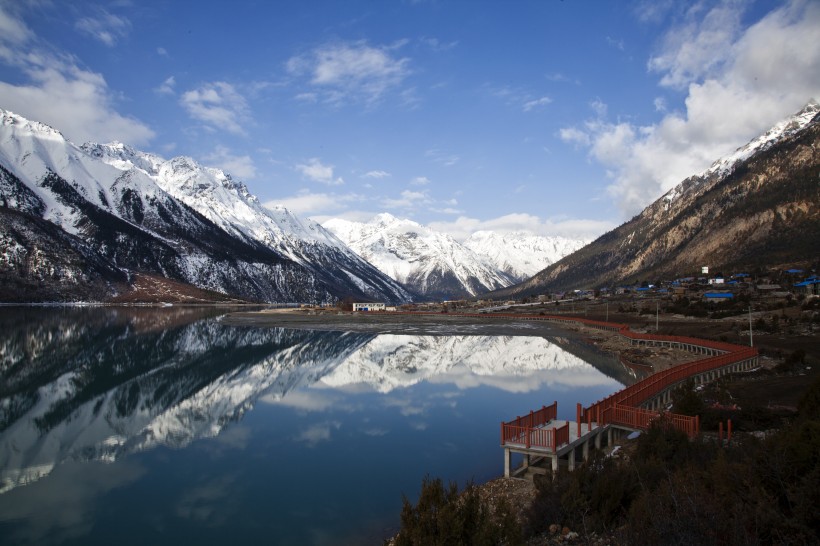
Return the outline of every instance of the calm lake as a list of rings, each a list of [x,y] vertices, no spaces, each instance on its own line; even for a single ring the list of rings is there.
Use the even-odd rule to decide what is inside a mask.
[[[533,335],[523,324],[520,336],[468,335],[397,335],[233,326],[223,323],[225,310],[206,308],[0,308],[0,535],[3,543],[150,544],[162,543],[377,544],[397,529],[403,494],[414,501],[425,474],[460,483],[485,481],[503,473],[498,423],[557,400],[560,418],[574,418],[576,402],[591,403],[633,380],[615,359],[555,328],[550,335]]]

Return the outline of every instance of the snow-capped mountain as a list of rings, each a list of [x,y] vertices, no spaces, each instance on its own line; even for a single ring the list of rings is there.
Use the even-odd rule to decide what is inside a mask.
[[[242,186],[220,171],[208,171],[183,158],[167,162],[156,156],[137,153],[121,145],[78,147],[50,127],[0,109],[0,235],[3,245],[0,257],[0,299],[7,301],[80,300],[106,300],[133,290],[135,274],[176,281],[208,290],[260,301],[328,302],[347,296],[394,301],[407,300],[407,293],[391,280],[361,260],[319,227],[282,211],[280,225]]]
[[[510,285],[513,281],[509,275],[485,263],[484,259],[449,236],[409,220],[397,218],[384,212],[366,223],[335,219],[328,220],[323,225],[343,241],[354,251],[381,271],[422,296],[432,299],[453,299],[475,296],[488,291]]]
[[[818,254],[817,240],[820,236],[820,187],[816,176],[820,165],[820,105],[812,100],[803,109],[729,155],[719,159],[706,171],[687,178],[632,219],[520,284],[494,293],[493,298],[517,297],[573,288],[593,288],[645,280],[672,279],[698,274],[702,265],[724,272],[815,267]]]
[[[158,156],[141,152],[117,142],[109,144],[86,143],[81,148],[91,155],[123,171],[138,169],[148,175],[162,189],[192,208],[229,233],[255,244],[259,243],[274,250],[310,270],[324,283],[342,293],[352,284],[367,298],[394,302],[407,301],[413,298],[401,285],[366,262],[335,236],[315,221],[298,217],[284,207],[265,208],[246,186],[220,169],[205,167],[188,157],[177,157],[167,161]]]
[[[524,232],[517,232],[502,234],[491,231],[476,231],[462,244],[486,259],[487,263],[506,273],[517,282],[527,279],[557,261],[586,245],[590,241],[556,236],[549,237],[539,236]]]
[[[731,173],[736,164],[747,160],[755,154],[766,150],[772,146],[802,131],[820,112],[820,103],[812,99],[797,113],[777,123],[767,131],[732,153],[715,161],[707,170],[686,179],[661,197],[660,202],[667,210],[677,198],[687,193],[691,193],[693,188],[705,184],[718,182]]]

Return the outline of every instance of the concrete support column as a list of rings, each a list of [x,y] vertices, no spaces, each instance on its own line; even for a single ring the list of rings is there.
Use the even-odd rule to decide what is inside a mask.
[[[557,454],[551,457],[551,463],[552,471],[553,473],[557,473],[559,469],[559,463]]]
[[[504,448],[504,475],[506,478],[510,478],[511,453],[509,448]]]
[[[575,448],[572,448],[568,453],[568,467],[569,471],[574,471],[575,467]]]
[[[589,454],[589,442],[588,440],[583,443],[582,450],[582,456],[584,461],[588,460]]]

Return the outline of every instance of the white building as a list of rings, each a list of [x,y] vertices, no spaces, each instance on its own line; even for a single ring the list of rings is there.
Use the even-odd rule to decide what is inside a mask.
[[[353,311],[385,311],[385,307],[386,307],[384,303],[353,303]]]

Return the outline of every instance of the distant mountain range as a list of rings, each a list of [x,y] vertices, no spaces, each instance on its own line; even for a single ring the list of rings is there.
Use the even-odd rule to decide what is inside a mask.
[[[336,219],[326,221],[323,226],[340,238],[354,251],[381,271],[427,299],[446,299],[469,298],[519,282],[583,245],[583,241],[557,237],[549,238],[519,232],[505,235],[489,231],[477,232],[462,244],[450,236],[407,219],[400,219],[384,212],[365,223]]]
[[[545,269],[526,281],[488,295],[497,298],[518,297],[556,290],[590,288],[699,275],[702,266],[726,273],[781,267],[820,267],[820,124],[820,105],[813,100],[803,109],[730,155],[717,161],[704,172],[686,179],[629,221]]]
[[[266,208],[245,186],[221,170],[205,167],[185,156],[169,160],[116,143],[74,145],[51,127],[0,109],[0,302],[84,301],[243,301],[330,303],[346,298],[394,303],[480,297],[506,298],[572,288],[587,288],[692,275],[705,264],[716,270],[750,269],[784,265],[818,266],[820,224],[818,170],[818,104],[814,102],[702,173],[688,178],[627,223],[584,246],[584,241],[517,233],[477,232],[463,243],[412,221],[382,213],[366,223],[334,219],[322,225],[297,216],[282,207]]]
[[[298,218],[283,208],[268,210],[244,186],[219,170],[203,167],[190,158],[180,157],[167,161],[155,155],[141,153],[121,144],[86,144],[79,148],[50,127],[0,109],[0,247],[4,251],[0,263],[0,301],[112,301],[130,297],[147,278],[161,284],[191,285],[201,290],[186,293],[189,300],[214,299],[214,294],[268,302],[332,302],[343,297],[399,302],[413,298],[409,292],[348,249],[342,242],[315,222]]]
[[[251,301],[329,303],[345,298],[398,303],[420,298],[437,300],[470,297],[520,281],[581,245],[579,241],[541,238],[521,233],[505,236],[482,231],[462,245],[450,237],[423,226],[385,214],[364,225],[335,219],[324,227],[311,220],[298,217],[284,207],[264,207],[245,185],[221,170],[205,167],[189,157],[163,158],[119,143],[75,145],[49,126],[0,109],[0,288],[0,301],[98,301],[121,302],[150,301],[224,301],[234,298]]]

